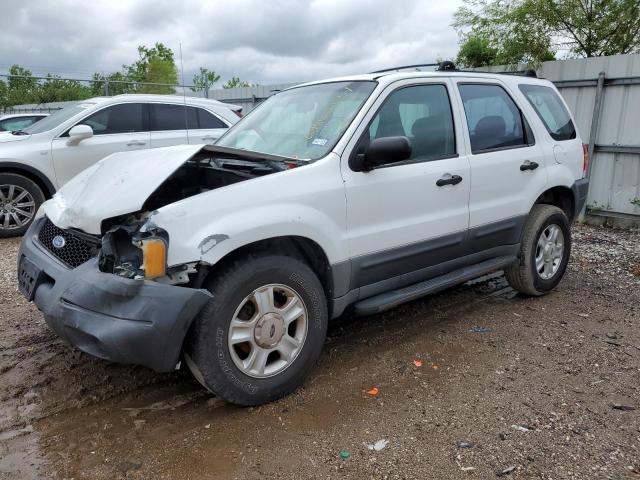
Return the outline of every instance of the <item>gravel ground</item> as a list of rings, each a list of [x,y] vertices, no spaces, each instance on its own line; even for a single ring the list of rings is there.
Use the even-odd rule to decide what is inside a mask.
[[[200,479],[325,478],[436,479],[540,478],[545,479],[640,478],[640,297],[640,234],[582,226],[574,228],[574,249],[567,275],[556,291],[540,299],[517,296],[498,273],[376,316],[361,318],[344,317],[332,323],[321,361],[303,388],[289,397],[259,408],[230,407],[202,390],[186,371],[160,375],[140,367],[116,365],[92,358],[64,344],[49,331],[38,311],[16,292],[15,269],[18,239],[0,241],[0,479],[61,478],[87,479],[142,478]],[[378,395],[366,393],[376,387]]]

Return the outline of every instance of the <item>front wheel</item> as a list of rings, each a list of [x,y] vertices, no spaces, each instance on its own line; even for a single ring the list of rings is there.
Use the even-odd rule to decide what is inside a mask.
[[[510,285],[516,290],[527,295],[536,296],[544,295],[556,287],[564,275],[569,259],[571,247],[571,236],[569,222],[566,215],[561,209],[550,205],[538,204],[533,207],[525,224],[518,262],[505,269],[505,275]]]
[[[304,263],[292,257],[280,256],[263,256],[235,262],[210,280],[206,287],[214,297],[194,322],[188,336],[185,348],[185,360],[194,375],[202,385],[228,402],[243,405],[260,405],[284,396],[297,388],[319,357],[325,339],[328,320],[327,303],[323,288],[315,273]]]
[[[10,173],[0,173],[0,238],[23,235],[31,224],[39,207],[44,201],[44,194],[38,185],[30,179],[22,175]]]

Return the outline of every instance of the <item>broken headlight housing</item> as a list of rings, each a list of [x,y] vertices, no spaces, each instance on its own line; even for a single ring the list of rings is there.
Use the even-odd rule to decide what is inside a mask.
[[[162,277],[167,273],[167,258],[168,234],[164,230],[155,227],[141,231],[143,222],[127,225],[119,225],[115,226],[105,233],[102,238],[102,245],[99,260],[100,271],[106,272],[132,279],[141,278],[154,279]]]

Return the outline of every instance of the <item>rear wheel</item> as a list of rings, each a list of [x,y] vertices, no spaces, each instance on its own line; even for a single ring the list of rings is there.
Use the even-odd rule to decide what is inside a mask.
[[[44,194],[37,184],[27,177],[18,174],[6,173],[0,173],[0,238],[14,236],[18,236],[24,234],[32,222],[39,207],[44,201]]]
[[[533,207],[525,225],[520,249],[519,262],[505,269],[506,278],[512,287],[522,293],[534,296],[538,296],[548,293],[560,282],[566,270],[571,250],[571,239],[569,222],[564,212],[555,206],[539,204]]]
[[[187,340],[185,351],[186,363],[202,385],[228,402],[244,405],[258,405],[277,399],[295,390],[315,363],[320,353],[325,339],[328,317],[326,300],[322,286],[314,272],[304,263],[294,258],[282,256],[263,256],[236,262],[215,276],[206,287],[214,297],[195,321]]]

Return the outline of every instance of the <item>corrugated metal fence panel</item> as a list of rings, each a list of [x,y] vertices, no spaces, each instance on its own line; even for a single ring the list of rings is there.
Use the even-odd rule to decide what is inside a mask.
[[[591,160],[592,164],[591,182],[587,204],[589,208],[619,213],[640,215],[640,208],[634,206],[631,202],[640,196],[640,155],[634,154],[596,152]],[[640,85],[605,86],[596,141],[596,145],[617,145],[640,146]],[[540,69],[540,75],[552,81],[588,79],[596,79],[603,70],[607,78],[640,77],[640,55],[634,54],[549,62],[545,62]],[[574,114],[583,141],[588,142],[591,127],[596,91],[596,87],[578,87],[560,88],[562,94]]]
[[[242,106],[245,114],[251,110],[257,105],[278,91],[286,89],[296,84],[290,83],[285,84],[267,85],[259,85],[248,87],[241,87],[229,89],[218,89],[209,91],[209,98],[215,99],[223,102],[232,103]]]

